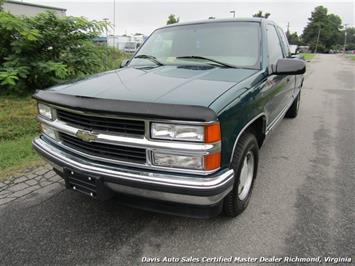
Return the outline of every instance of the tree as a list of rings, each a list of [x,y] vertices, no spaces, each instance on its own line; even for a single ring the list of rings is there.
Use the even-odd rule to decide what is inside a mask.
[[[268,16],[269,18],[271,14],[267,12],[266,11],[264,15],[263,13],[264,12],[260,10],[255,14],[252,16],[255,17],[266,18],[267,20]]]
[[[290,33],[288,30],[286,33],[286,36],[288,40],[289,44],[296,45],[300,45],[300,39],[297,33],[298,32]]]
[[[315,50],[317,43],[318,34],[319,34],[319,38],[317,50],[321,52],[326,52],[330,50],[334,46],[339,43],[341,36],[342,21],[339,16],[332,14],[328,14],[328,9],[322,6],[318,6],[312,13],[308,23],[303,32],[302,37],[303,41],[310,46],[311,50]]]
[[[346,49],[349,50],[355,50],[355,28],[353,27],[350,27],[346,28],[346,40],[347,38],[346,45]],[[342,43],[344,43],[345,33],[345,31],[343,31],[342,30],[341,35],[343,39]]]
[[[167,22],[167,25],[172,24],[178,23],[180,18],[173,14],[169,15]]]
[[[42,89],[47,87],[69,79],[81,77],[104,70],[102,62],[102,51],[95,46],[92,40],[105,30],[108,25],[104,22],[90,21],[84,18],[76,17],[58,17],[54,14],[49,12],[40,14],[32,18],[18,17],[12,15],[6,12],[0,11],[0,92],[8,91],[32,91],[36,89]]]

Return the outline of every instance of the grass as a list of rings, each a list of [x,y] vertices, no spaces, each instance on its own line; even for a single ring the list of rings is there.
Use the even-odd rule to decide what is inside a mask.
[[[19,171],[31,166],[42,163],[39,157],[32,148],[31,143],[32,139],[38,134],[39,130],[38,124],[35,118],[36,116],[36,108],[35,101],[29,96],[24,97],[6,96],[1,95],[0,98],[0,180]]]
[[[304,59],[304,60],[308,61],[312,60],[315,56],[315,54],[309,53],[303,53],[302,55]]]
[[[8,96],[1,94],[1,87],[0,90],[0,180],[6,177],[42,162],[39,157],[32,148],[31,141],[39,132],[39,125],[35,118],[37,113],[36,108],[36,102],[29,96]],[[131,57],[132,56],[112,47],[100,46],[96,49],[102,49],[101,53],[104,55],[102,64],[102,68],[96,71],[104,71],[118,68],[123,60]]]
[[[355,55],[348,55],[348,56],[351,60],[355,61]]]

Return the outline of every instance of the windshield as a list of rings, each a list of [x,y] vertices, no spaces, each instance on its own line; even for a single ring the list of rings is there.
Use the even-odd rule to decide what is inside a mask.
[[[181,57],[190,56],[204,57],[238,67],[242,67],[259,68],[260,38],[260,24],[253,22],[218,22],[214,23],[209,23],[186,25],[177,26],[160,29],[154,32],[145,43],[139,51],[136,56],[143,55],[148,55],[153,57],[163,64],[205,64],[209,62],[200,58],[178,58]],[[131,66],[144,65],[144,66],[153,64],[155,63],[142,57],[140,58],[134,58],[130,64]]]

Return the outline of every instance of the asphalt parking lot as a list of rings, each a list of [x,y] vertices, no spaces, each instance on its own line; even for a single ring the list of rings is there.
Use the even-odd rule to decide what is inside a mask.
[[[200,220],[152,213],[120,206],[116,199],[100,202],[74,192],[65,190],[62,181],[47,166],[27,171],[23,175],[14,177],[5,183],[0,183],[0,265],[60,265],[67,264],[88,265],[139,265],[143,257],[215,257],[223,256],[258,257],[262,256],[339,257],[345,256],[355,258],[355,122],[355,63],[338,55],[319,55],[309,64],[303,90],[300,114],[296,119],[285,119],[267,140],[261,151],[259,174],[249,207],[242,215],[235,219],[220,217],[207,220]]]

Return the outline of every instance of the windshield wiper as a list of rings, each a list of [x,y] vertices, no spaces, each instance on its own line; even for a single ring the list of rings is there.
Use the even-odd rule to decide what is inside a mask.
[[[140,54],[142,55],[138,55],[133,58],[143,59],[147,59],[151,61],[157,65],[161,66],[165,65],[159,61],[156,57],[150,55]]]
[[[231,68],[237,68],[236,66],[216,60],[206,57],[200,56],[195,56],[192,55],[188,56],[180,56],[175,58],[178,59],[197,59],[209,61],[224,67]]]

